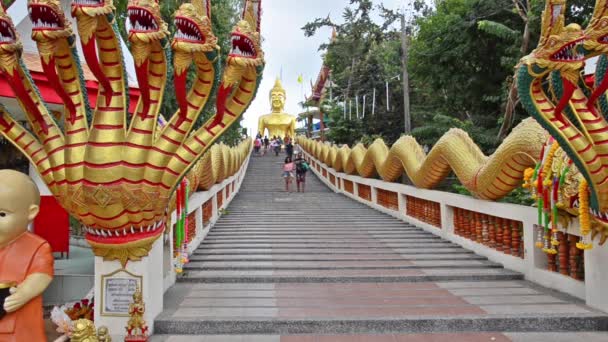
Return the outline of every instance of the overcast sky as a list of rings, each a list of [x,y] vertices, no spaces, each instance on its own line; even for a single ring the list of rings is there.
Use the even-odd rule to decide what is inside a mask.
[[[274,84],[275,78],[280,76],[282,68],[282,83],[287,92],[287,98],[285,111],[290,114],[297,115],[301,110],[298,104],[302,99],[302,87],[297,82],[298,75],[302,74],[304,79],[304,90],[307,95],[311,93],[310,80],[315,81],[322,63],[321,53],[318,49],[319,45],[330,40],[331,29],[327,28],[318,31],[314,37],[305,37],[301,27],[318,17],[325,17],[329,14],[334,22],[341,23],[343,10],[348,4],[350,0],[263,0],[263,13],[261,26],[266,63],[263,79],[257,97],[244,115],[243,126],[249,129],[255,135],[259,116],[270,113],[269,92]],[[387,8],[396,9],[406,0],[373,0],[377,4],[383,3]]]

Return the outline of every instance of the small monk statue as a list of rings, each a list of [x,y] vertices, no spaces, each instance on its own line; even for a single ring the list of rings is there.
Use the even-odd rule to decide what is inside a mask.
[[[3,308],[7,313],[0,321],[0,342],[47,341],[45,334],[42,305],[42,294],[52,281],[54,269],[54,261],[50,245],[43,239],[29,232],[27,227],[34,219],[39,212],[40,198],[39,190],[31,178],[24,174],[13,170],[0,170],[0,283],[12,282],[17,285],[10,288],[10,294],[3,303]]]
[[[261,136],[265,136],[265,130],[268,130],[268,138],[275,137],[295,137],[296,117],[283,112],[286,99],[286,91],[282,86],[281,81],[277,78],[273,87],[270,92],[270,98],[272,113],[264,115],[259,118],[258,132]]]
[[[133,302],[129,306],[129,315],[130,317],[127,323],[126,332],[127,330],[127,335],[125,338],[125,342],[134,342],[147,341],[148,333],[148,328],[146,323],[143,317],[145,312],[145,304],[143,301],[141,290],[140,291],[139,286],[133,294]]]

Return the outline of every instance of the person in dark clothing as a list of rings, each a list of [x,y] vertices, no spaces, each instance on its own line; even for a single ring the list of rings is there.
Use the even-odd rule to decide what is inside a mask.
[[[264,146],[264,150],[267,151],[269,146],[270,142],[267,136],[265,136],[263,140]]]
[[[296,177],[297,191],[300,192],[305,192],[305,179],[306,173],[308,170],[308,165],[303,156],[302,152],[298,152],[300,153],[297,153],[296,158],[294,161],[296,168]]]
[[[292,158],[293,156],[293,146],[291,142],[292,141],[290,141],[286,143],[285,147],[286,153],[289,158]]]

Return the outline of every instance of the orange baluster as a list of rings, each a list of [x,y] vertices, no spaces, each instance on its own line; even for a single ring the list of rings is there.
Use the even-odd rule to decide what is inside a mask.
[[[512,235],[511,228],[511,220],[505,220],[504,223],[505,221],[503,232],[503,250],[502,248],[503,253],[507,254],[511,254],[511,247],[512,249],[511,242],[511,233]]]

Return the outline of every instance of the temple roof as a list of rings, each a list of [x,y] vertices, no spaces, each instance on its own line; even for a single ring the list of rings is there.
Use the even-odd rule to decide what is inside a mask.
[[[33,26],[28,16],[28,12],[27,1],[16,1],[8,8],[7,12],[11,17],[20,36],[24,49],[24,59],[28,68],[32,71],[38,71],[42,72],[40,65],[38,54],[36,43],[31,38],[31,34]],[[136,76],[133,58],[125,42],[120,39],[127,75],[129,87],[139,88]],[[78,36],[78,32],[75,19],[70,14],[71,8],[71,4],[70,0],[61,0],[61,4],[67,18],[74,29],[74,33]],[[78,54],[82,64],[85,80],[96,81],[86,65],[80,44],[76,44],[78,50]]]
[[[41,62],[40,57],[37,53],[25,52],[22,55],[22,57],[24,62],[30,72],[39,72],[44,73]],[[95,77],[89,68],[85,63],[82,67],[84,79],[88,81],[96,81]]]

